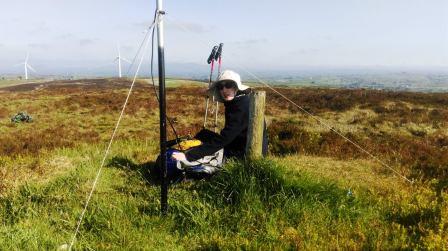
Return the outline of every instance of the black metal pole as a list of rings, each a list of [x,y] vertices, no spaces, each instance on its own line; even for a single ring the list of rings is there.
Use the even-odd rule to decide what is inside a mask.
[[[166,106],[165,83],[165,73],[164,50],[163,23],[163,19],[162,17],[164,13],[162,9],[162,0],[157,0],[157,14],[159,17],[157,25],[158,43],[158,61],[159,83],[159,96],[160,126],[160,150],[162,174],[161,195],[161,209],[162,215],[166,215],[168,210],[168,183],[167,176],[166,143]]]

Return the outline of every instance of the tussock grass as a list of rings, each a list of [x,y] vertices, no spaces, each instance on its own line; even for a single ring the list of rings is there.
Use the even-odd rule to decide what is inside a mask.
[[[328,249],[332,248],[351,249],[379,249],[429,247],[430,239],[439,238],[439,242],[430,244],[441,249],[446,233],[438,226],[446,226],[441,214],[446,214],[446,202],[433,202],[437,195],[426,189],[416,189],[412,195],[401,187],[387,187],[395,193],[375,194],[381,186],[377,184],[372,187],[365,181],[361,187],[352,187],[352,194],[348,193],[347,186],[355,181],[343,176],[339,179],[328,177],[318,177],[304,161],[292,163],[290,159],[263,160],[229,163],[221,174],[205,181],[181,183],[170,187],[170,215],[161,218],[159,208],[159,188],[152,183],[148,171],[155,162],[135,162],[131,156],[132,149],[143,151],[144,143],[129,142],[119,142],[114,150],[125,150],[111,159],[103,171],[99,185],[83,222],[76,246],[77,249],[103,249],[107,248],[144,249],[168,248],[179,249],[260,249],[296,249]],[[56,248],[69,241],[102,155],[100,151],[90,146],[80,150],[65,150],[66,157],[81,155],[72,168],[44,182],[23,184],[16,191],[0,199],[2,222],[0,244],[5,249],[21,248],[26,249]],[[331,164],[332,160],[313,159],[317,163]],[[387,178],[383,185],[393,184],[393,178]],[[284,166],[279,162],[286,162],[289,166]],[[291,164],[300,168],[289,168]]]
[[[421,179],[427,179],[438,178],[444,180],[448,179],[448,148],[446,144],[448,139],[448,135],[441,131],[434,133],[417,134],[403,133],[399,129],[392,133],[365,127],[365,130],[361,130],[348,132],[341,131],[346,137],[355,142],[368,151],[378,157],[386,159],[389,164],[398,168],[404,173],[414,178]],[[335,133],[329,130],[323,131],[306,129],[302,120],[289,120],[285,121],[277,121],[269,127],[270,149],[271,153],[278,155],[293,154],[297,153],[302,154],[321,156],[328,156],[345,159],[367,158],[367,156],[356,147]]]
[[[230,162],[223,173],[207,181],[177,184],[170,189],[170,214],[165,218],[159,216],[158,188],[151,184],[146,172],[152,163],[137,164],[130,158],[123,156],[111,160],[104,172],[83,224],[76,248],[99,249],[106,248],[153,249],[158,247],[196,249],[221,248],[225,249],[244,248],[252,249],[263,248],[367,248],[406,247],[409,242],[400,227],[389,229],[390,223],[381,216],[381,206],[366,197],[348,196],[346,190],[329,180],[316,180],[313,175],[288,169],[271,160],[262,160],[251,162]],[[89,153],[89,158],[80,159],[75,168],[44,183],[23,185],[14,193],[1,199],[3,223],[0,232],[4,233],[0,245],[5,248],[54,248],[68,241],[82,208],[82,204],[89,189],[101,155]],[[136,142],[123,142],[118,146],[122,149],[136,149]],[[370,225],[373,220],[380,226],[372,236]],[[14,235],[6,234],[15,231]],[[77,153],[73,150],[69,155]]]

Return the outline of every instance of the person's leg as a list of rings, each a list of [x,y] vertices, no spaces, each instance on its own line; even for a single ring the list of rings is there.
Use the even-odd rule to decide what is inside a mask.
[[[220,135],[214,132],[207,129],[203,129],[197,133],[194,137],[194,138],[199,140],[203,142],[209,142],[211,138],[212,139],[216,137],[220,136]]]

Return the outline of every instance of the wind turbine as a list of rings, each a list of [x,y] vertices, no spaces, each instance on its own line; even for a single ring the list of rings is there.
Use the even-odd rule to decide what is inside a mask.
[[[130,64],[132,63],[127,59],[123,57],[121,57],[120,49],[120,45],[118,43],[117,47],[118,51],[118,55],[115,59],[115,61],[118,61],[118,68],[119,78],[123,77],[122,76],[122,69],[121,62],[122,60]]]
[[[28,80],[28,69],[32,70],[33,72],[37,73],[35,69],[30,65],[28,64],[29,54],[28,52],[25,60],[26,61],[17,65],[24,65],[25,79]]]

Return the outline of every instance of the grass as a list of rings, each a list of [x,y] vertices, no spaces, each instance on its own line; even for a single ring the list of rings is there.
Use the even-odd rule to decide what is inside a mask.
[[[272,122],[269,127],[271,156],[263,160],[229,162],[222,173],[209,180],[181,183],[170,186],[170,214],[164,218],[160,216],[159,188],[149,171],[154,165],[158,150],[158,112],[151,88],[139,81],[132,97],[83,222],[75,245],[75,249],[171,249],[175,250],[196,249],[447,249],[448,237],[447,149],[446,124],[447,109],[437,103],[443,94],[376,93],[378,91],[350,92],[327,89],[286,89],[287,93],[330,123],[415,181],[414,185],[409,185],[376,162],[364,156],[324,128],[313,127],[313,120],[297,113],[293,107],[286,107],[269,92],[268,119]],[[69,243],[121,108],[129,82],[112,79],[103,80],[95,79],[51,83],[38,90],[21,87],[0,94],[0,249],[58,249]],[[204,101],[200,88],[183,84],[180,88],[168,89],[169,114],[180,134],[197,131],[202,125],[201,107]],[[35,120],[32,124],[10,124],[9,117],[22,110],[29,112]],[[344,99],[345,94],[350,101],[341,106],[334,103]],[[299,99],[305,95],[315,99]]]
[[[10,86],[26,82],[26,80],[12,79],[4,79],[0,80],[0,87],[3,87]]]
[[[223,173],[208,181],[183,183],[172,186],[170,190],[170,214],[165,218],[159,216],[159,188],[150,181],[147,171],[153,163],[136,161],[131,156],[146,151],[146,146],[137,142],[121,141],[114,146],[113,157],[102,172],[101,179],[82,225],[76,245],[76,249],[156,249],[160,247],[178,249],[230,249],[289,248],[310,249],[395,249],[428,247],[429,239],[417,232],[409,234],[405,226],[411,227],[411,231],[420,231],[420,224],[428,224],[437,231],[437,223],[448,224],[440,219],[442,213],[446,213],[446,202],[439,204],[431,202],[436,196],[427,189],[414,189],[401,184],[400,180],[388,176],[383,182],[375,181],[372,187],[366,180],[357,187],[352,183],[361,183],[344,175],[338,179],[331,174],[326,177],[318,177],[310,162],[323,163],[322,159],[308,158],[308,162],[294,159],[290,157],[250,162],[230,162]],[[52,249],[69,242],[102,156],[102,152],[99,147],[86,145],[81,148],[59,150],[45,157],[51,159],[71,159],[75,161],[50,177],[44,178],[39,182],[25,183],[18,187],[15,192],[1,198],[2,218],[0,245],[6,249]],[[446,238],[446,231],[432,234],[430,238]],[[153,154],[144,157],[151,159],[157,146],[151,146]],[[445,244],[440,242],[430,244],[440,248]],[[389,190],[375,195],[385,187]],[[432,222],[433,218],[439,218],[439,222]],[[350,187],[352,194],[347,193]],[[363,176],[361,171],[357,176]]]

